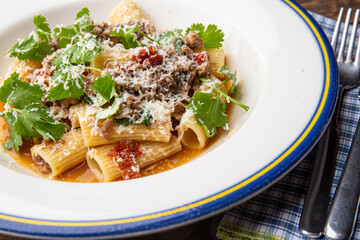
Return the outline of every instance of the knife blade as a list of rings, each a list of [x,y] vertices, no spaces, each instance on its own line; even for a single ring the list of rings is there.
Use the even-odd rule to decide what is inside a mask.
[[[335,240],[350,239],[353,233],[358,213],[359,207],[360,185],[360,119],[357,125],[357,127],[346,162],[331,205],[328,215],[325,228],[325,236]],[[360,99],[360,90],[358,96]]]

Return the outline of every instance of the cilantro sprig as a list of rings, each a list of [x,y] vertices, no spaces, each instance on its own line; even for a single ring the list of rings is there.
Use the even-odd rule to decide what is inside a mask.
[[[115,82],[114,77],[109,74],[105,73],[104,72],[104,76],[100,77],[99,77],[94,81],[94,85],[91,85],[90,88],[96,91],[109,103],[114,96],[115,94]]]
[[[150,37],[139,29],[139,26],[140,25],[136,24],[132,26],[128,26],[124,28],[119,27],[119,28],[113,30],[110,34],[111,37],[119,37],[121,42],[125,48],[126,49],[135,48],[144,45],[138,41],[135,33],[138,33],[149,39],[151,41],[156,42],[156,40]]]
[[[209,24],[206,28],[204,24],[200,23],[195,23],[197,24],[193,24],[186,30],[186,34],[188,34],[190,30],[191,31],[195,31],[202,40],[203,38],[204,44],[204,49],[209,49],[218,48],[222,47],[222,43],[224,40],[224,35],[223,31],[213,24]]]
[[[126,49],[135,48],[144,45],[138,41],[135,33],[139,33],[151,41],[155,42],[161,46],[173,44],[178,52],[183,44],[181,37],[184,31],[181,29],[176,29],[172,31],[168,31],[161,33],[155,40],[140,30],[138,24],[132,26],[120,27],[113,30],[110,34],[111,37],[119,37],[121,42]],[[218,48],[222,47],[222,43],[224,40],[224,35],[223,31],[213,24],[211,24],[206,27],[201,23],[192,24],[185,32],[185,35],[191,31],[195,31],[199,37],[203,39],[205,49]]]
[[[178,38],[182,36],[183,30],[181,29],[176,29],[172,31],[167,31],[160,34],[156,41],[157,42],[162,45],[169,45],[174,41],[172,40]]]
[[[98,112],[94,115],[99,119],[104,119],[109,118],[116,114],[120,107],[121,101],[116,91],[115,84],[115,80],[113,76],[99,69],[91,67],[84,67],[87,69],[100,72],[102,76],[95,79],[94,84],[89,87],[95,91],[101,96],[97,96],[98,108],[101,107],[107,103],[113,103],[106,108],[100,108]]]
[[[188,106],[194,113],[195,118],[198,124],[198,125],[202,126],[204,130],[207,137],[210,138],[216,134],[216,127],[223,127],[227,124],[226,106],[225,104],[221,102],[220,98],[212,93],[206,93],[198,91],[194,95],[191,99]]]
[[[48,140],[58,140],[64,135],[66,124],[56,122],[53,118],[49,117],[50,113],[50,109],[45,106],[42,106],[42,100],[45,94],[45,91],[41,89],[39,85],[31,85],[30,83],[22,82],[18,73],[14,73],[7,79],[6,79],[3,85],[0,89],[0,100],[6,104],[6,110],[0,113],[0,117],[4,118],[8,125],[10,130],[10,135],[8,139],[4,144],[5,149],[15,148],[17,152],[23,143],[23,139],[29,140],[33,137],[41,137]]]
[[[84,95],[84,88],[85,86],[83,73],[84,69],[82,66],[74,66],[70,64],[64,64],[58,66],[58,70],[54,71],[54,75],[51,79],[51,83],[55,86],[48,91],[47,100],[52,101],[68,98],[78,99]]]
[[[96,36],[90,33],[93,31],[93,21],[90,17],[88,8],[84,8],[76,14],[75,24],[65,27],[54,28],[54,36],[59,38],[59,44],[63,49],[52,62],[52,63],[56,68],[54,75],[51,79],[51,82],[53,86],[49,91],[47,98],[51,101],[58,100],[71,97],[71,98],[78,99],[84,95],[84,86],[85,86],[83,73],[86,65],[93,61],[96,57],[104,51],[102,44],[96,40]]]
[[[240,94],[240,93],[237,89],[235,84],[237,79],[236,75],[236,71],[233,73],[229,73],[228,69],[226,65],[224,65],[218,69],[218,72],[227,76],[228,78],[220,83],[221,84],[223,84],[229,81],[232,81],[232,85],[229,91],[229,94]]]
[[[44,57],[52,53],[54,48],[49,44],[52,40],[51,33],[51,29],[50,29],[45,17],[40,15],[38,15],[33,18],[33,22],[35,26],[35,30],[31,32],[27,38],[23,39],[18,42],[9,50],[7,54],[10,54],[11,57],[16,57],[20,60],[26,60],[30,59],[38,61],[42,61]]]
[[[216,96],[214,93],[205,93],[198,91],[194,95],[190,100],[188,107],[194,112],[194,116],[199,126],[202,126],[204,130],[207,137],[212,137],[216,132],[216,127],[226,127],[227,118],[226,111],[226,105],[221,102],[219,95],[241,107],[248,112],[249,107],[239,102],[233,98],[228,95],[238,92],[235,87],[236,77],[236,73],[229,73],[227,66],[222,66],[218,71],[228,76],[228,79],[218,83],[210,85],[213,91],[217,93],[219,96]],[[228,94],[222,91],[218,86],[223,84],[230,80],[233,81],[231,88]],[[209,83],[207,79],[199,77],[200,82]]]
[[[65,48],[68,44],[71,44],[76,43],[80,35],[80,37],[86,33],[92,33],[93,31],[93,27],[94,21],[90,18],[90,14],[88,8],[85,7],[82,9],[76,14],[75,23],[69,26],[65,27],[58,27],[54,29],[54,34],[53,32],[54,37],[59,39],[58,43],[61,48]]]
[[[94,35],[90,34],[81,35],[73,37],[73,44],[68,44],[63,52],[59,53],[53,61],[52,64],[58,68],[61,64],[68,63],[76,65],[88,64],[96,58],[100,54],[104,51],[102,44],[97,41]]]
[[[247,111],[249,110],[249,106],[243,104],[239,102],[230,96],[229,95],[218,88],[216,86],[218,86],[224,82],[220,82],[214,86],[212,86],[213,90],[228,100],[234,103],[240,107]],[[198,78],[201,82],[208,83],[207,79],[201,77]],[[234,85],[234,82],[233,83]]]

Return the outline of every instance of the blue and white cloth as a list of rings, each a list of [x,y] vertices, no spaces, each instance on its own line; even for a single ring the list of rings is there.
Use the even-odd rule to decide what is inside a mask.
[[[315,147],[303,160],[299,165],[282,179],[270,188],[248,201],[226,212],[217,229],[217,238],[225,240],[233,239],[270,240],[274,239],[281,240],[285,239],[290,240],[308,239],[300,234],[299,229],[299,225],[307,187],[310,177],[316,151]],[[360,115],[360,102],[358,95],[360,87],[351,90],[345,92],[342,101],[339,123],[340,123],[340,143],[337,158],[336,172],[332,190],[332,196],[334,193],[347,157]],[[331,38],[336,21],[314,13],[310,13],[323,29],[330,40]],[[360,240],[360,217],[353,237],[354,240]],[[321,239],[327,239],[323,237]]]

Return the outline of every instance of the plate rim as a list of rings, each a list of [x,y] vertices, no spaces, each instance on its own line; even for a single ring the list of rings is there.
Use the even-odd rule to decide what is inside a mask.
[[[329,122],[333,113],[337,99],[338,83],[337,64],[331,47],[327,37],[319,25],[309,13],[293,0],[280,0],[299,16],[310,29],[319,46],[324,67],[324,85],[319,103],[314,114],[309,122],[293,143],[270,163],[247,178],[223,190],[199,200],[174,208],[135,217],[96,221],[65,221],[43,220],[11,215],[0,212],[0,233],[18,236],[28,236],[40,238],[101,238],[124,237],[134,236],[161,231],[194,222],[226,210],[247,199],[270,186],[297,165],[312,148],[321,136]]]

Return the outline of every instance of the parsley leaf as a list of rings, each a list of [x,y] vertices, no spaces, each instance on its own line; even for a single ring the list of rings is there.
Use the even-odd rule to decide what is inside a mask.
[[[198,124],[203,127],[205,133],[208,138],[214,136],[216,132],[216,127],[225,127],[227,122],[227,116],[225,112],[226,110],[226,104],[222,103],[219,97],[214,97],[215,95],[211,93],[204,93],[197,91],[194,95],[190,100],[189,107],[194,113],[195,118]]]
[[[54,72],[54,76],[51,79],[51,83],[56,86],[51,88],[48,92],[47,100],[52,101],[68,98],[70,97],[74,99],[78,99],[84,95],[84,88],[85,84],[84,81],[84,77],[82,74],[83,70],[83,66],[73,66],[69,64],[66,64],[59,66],[61,68]]]
[[[33,18],[33,22],[36,28],[35,31],[32,31],[27,38],[21,40],[14,45],[7,53],[12,57],[16,57],[20,60],[25,60],[32,59],[38,61],[42,61],[44,57],[52,53],[54,48],[50,45],[51,39],[51,30],[46,22],[46,17],[39,15]]]
[[[110,102],[115,93],[115,81],[113,77],[109,74],[106,74],[106,75],[102,77],[99,77],[94,81],[94,85],[91,85],[90,88],[96,91],[108,102]]]
[[[61,48],[65,48],[68,44],[74,43],[77,41],[74,37],[78,36],[82,36],[85,33],[92,33],[93,31],[93,27],[94,21],[90,18],[89,11],[87,8],[83,8],[83,9],[79,11],[76,15],[75,23],[72,25],[65,27],[58,27],[54,29],[54,37],[59,39],[58,43]]]
[[[190,33],[189,32],[189,31],[193,31],[197,32],[198,36],[203,39],[204,43],[204,48],[207,49],[219,48],[222,47],[222,43],[224,40],[224,34],[222,30],[218,29],[216,25],[212,24],[209,25],[205,28],[204,24],[198,23],[196,24],[192,24],[191,27],[186,30],[186,34]]]
[[[9,106],[6,111],[0,113],[0,116],[4,118],[8,125],[10,130],[10,135],[8,140],[4,144],[4,148],[9,149],[14,148],[18,151],[23,142],[22,139],[29,140],[33,137],[42,137],[46,139],[57,140],[64,134],[66,125],[62,123],[55,122],[55,120],[49,117],[50,109],[44,106],[41,106],[45,92],[37,85],[31,85],[30,83],[22,82],[18,73],[14,73],[7,79],[6,79],[3,85],[0,89],[0,100]]]

